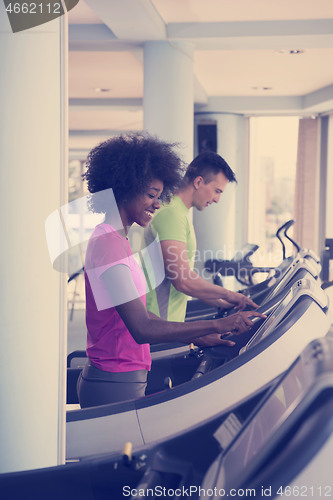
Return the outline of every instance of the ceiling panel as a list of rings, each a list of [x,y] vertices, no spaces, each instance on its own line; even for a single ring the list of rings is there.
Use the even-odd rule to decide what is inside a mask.
[[[98,24],[102,23],[101,19],[97,16],[95,12],[83,1],[85,0],[80,0],[78,4],[71,10],[69,11],[68,16],[68,22],[71,24]]]
[[[195,53],[194,64],[195,72],[208,95],[220,96],[229,95],[270,95],[274,96],[289,95],[303,95],[315,91],[332,83],[333,79],[332,65],[333,59],[333,49],[309,49],[298,55],[291,55],[285,52],[281,53],[268,50],[236,51],[199,51]],[[271,90],[263,90],[262,87],[271,87]]]
[[[126,52],[89,52],[71,51],[69,54],[69,94],[70,98],[86,98],[141,97],[143,92],[143,71],[142,64],[132,53]],[[109,92],[95,92],[95,88],[111,89]]]
[[[273,112],[294,113],[299,109],[300,114],[326,111],[332,109],[333,97],[333,0],[118,0],[89,0],[89,8],[84,0],[78,4],[68,15],[70,25],[75,24],[70,32],[69,71],[69,92],[70,102],[69,121],[71,130],[84,131],[141,130],[143,122],[142,100],[143,94],[143,56],[145,39],[141,37],[147,27],[150,33],[161,33],[161,39],[176,47],[179,40],[194,42],[194,75],[200,98],[195,104],[201,103],[200,110],[215,109],[231,112],[258,114]],[[301,55],[282,54],[273,49],[304,49]],[[98,4],[108,28],[91,7]],[[302,103],[312,101],[309,110],[301,109]],[[95,92],[96,88],[110,89],[106,92]],[[162,20],[170,24],[165,31]],[[136,23],[136,30],[128,28]],[[298,96],[309,96],[303,100]],[[133,17],[134,8],[138,15]]]
[[[212,22],[235,21],[245,21],[301,19],[316,19],[329,18],[333,17],[333,0],[214,0],[151,0],[166,23],[177,22]]]
[[[143,113],[141,109],[126,110],[108,109],[103,108],[97,111],[94,109],[72,109],[69,118],[69,126],[70,130],[82,130],[86,131],[93,130],[104,130],[109,131],[118,130],[141,130],[143,125]]]

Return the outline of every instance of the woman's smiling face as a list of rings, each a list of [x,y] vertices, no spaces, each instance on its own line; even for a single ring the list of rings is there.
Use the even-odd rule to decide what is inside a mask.
[[[136,223],[145,228],[151,222],[154,212],[160,208],[160,196],[162,193],[164,186],[163,182],[157,179],[155,179],[149,183],[144,193],[138,195],[130,201],[123,205],[128,221],[128,225]]]

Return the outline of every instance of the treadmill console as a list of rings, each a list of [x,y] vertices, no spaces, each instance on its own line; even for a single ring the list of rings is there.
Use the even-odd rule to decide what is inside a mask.
[[[240,353],[243,353],[259,343],[263,339],[269,336],[283,319],[289,314],[298,300],[303,296],[308,296],[324,310],[328,309],[329,301],[328,297],[315,280],[316,279],[310,277],[308,278],[300,279],[295,283],[283,299],[277,305],[268,316],[264,323],[260,326],[256,332],[245,346],[241,349]]]
[[[231,261],[236,262],[243,262],[247,260],[252,256],[254,252],[256,252],[259,247],[258,245],[249,243],[245,245],[239,250],[237,251],[236,252],[234,256],[231,260]]]
[[[288,267],[284,273],[282,277],[271,290],[269,294],[265,298],[265,302],[270,300],[285,287],[296,274],[299,271],[303,269],[307,271],[315,278],[319,277],[318,269],[307,259],[300,257],[296,257],[293,261]]]

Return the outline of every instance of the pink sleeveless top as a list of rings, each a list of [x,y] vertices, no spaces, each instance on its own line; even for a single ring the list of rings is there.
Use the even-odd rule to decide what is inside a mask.
[[[114,306],[101,275],[109,268],[117,264],[124,264],[130,269],[133,281],[144,304],[146,305],[146,281],[142,270],[133,256],[127,239],[123,237],[109,224],[103,223],[97,225],[89,241],[86,254],[85,263],[86,309],[87,339],[87,354],[92,364],[99,369],[109,372],[124,372],[144,369],[149,371],[151,364],[150,348],[149,344],[139,344],[134,340]]]

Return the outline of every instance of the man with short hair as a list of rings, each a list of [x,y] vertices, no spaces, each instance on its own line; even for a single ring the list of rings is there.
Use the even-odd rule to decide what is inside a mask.
[[[196,240],[193,225],[188,216],[189,208],[194,207],[198,210],[203,210],[212,203],[218,203],[229,182],[237,182],[235,175],[225,160],[219,155],[210,151],[206,151],[201,153],[189,164],[181,187],[169,204],[161,208],[154,217],[150,226],[146,229],[145,234],[146,244],[158,235],[163,255],[165,270],[165,277],[162,283],[147,295],[147,309],[163,319],[173,321],[184,321],[188,296],[194,297],[216,307],[227,308],[234,306],[243,310],[246,306],[257,307],[257,305],[242,294],[233,292],[209,282],[201,277],[193,270],[196,248]]]

